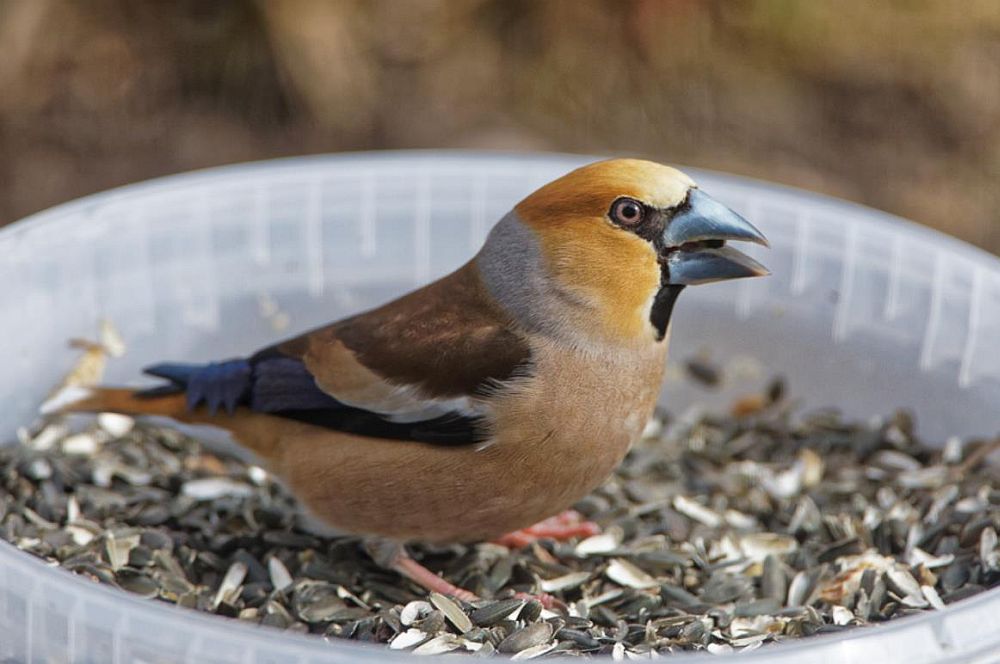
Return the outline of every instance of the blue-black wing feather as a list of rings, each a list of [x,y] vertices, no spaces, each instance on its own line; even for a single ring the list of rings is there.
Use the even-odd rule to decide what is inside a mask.
[[[140,396],[158,396],[171,393],[185,393],[189,410],[204,404],[212,414],[222,408],[231,413],[239,405],[258,412],[266,413],[358,435],[448,445],[481,443],[484,437],[480,419],[452,413],[422,421],[401,423],[392,421],[376,413],[344,404],[320,389],[302,361],[270,348],[249,357],[204,364],[163,363],[144,368],[145,373],[168,380],[169,384],[155,387],[139,392]]]

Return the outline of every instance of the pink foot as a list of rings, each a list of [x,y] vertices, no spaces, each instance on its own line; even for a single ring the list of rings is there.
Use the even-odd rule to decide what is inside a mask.
[[[547,593],[532,594],[528,593],[515,593],[515,598],[528,601],[535,600],[539,601],[545,609],[565,611],[567,607],[562,601]]]
[[[511,548],[522,548],[540,539],[548,538],[563,541],[578,537],[588,537],[601,533],[599,525],[585,520],[576,510],[568,510],[560,514],[547,519],[527,528],[509,533],[498,538],[495,543]]]
[[[420,585],[429,591],[451,596],[462,601],[469,602],[476,602],[480,598],[473,593],[457,586],[437,575],[404,553],[394,560],[391,566],[396,572]],[[567,606],[558,599],[546,593],[535,594],[525,593],[516,593],[515,597],[519,599],[539,601],[545,609],[565,611]]]
[[[480,599],[474,593],[456,586],[445,579],[432,572],[404,552],[397,556],[391,563],[391,568],[404,577],[408,578],[429,591],[451,596],[463,601],[470,602]]]

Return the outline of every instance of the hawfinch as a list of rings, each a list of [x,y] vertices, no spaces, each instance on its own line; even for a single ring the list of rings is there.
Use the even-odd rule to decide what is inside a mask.
[[[685,286],[767,274],[763,266],[727,245],[730,241],[767,242],[753,225],[706,194],[684,173],[660,164],[634,159],[616,159],[585,165],[534,191],[495,224],[478,254],[455,272],[386,304],[267,347],[248,356],[209,364],[163,363],[145,370],[168,383],[145,391],[95,387],[58,409],[155,415],[222,428],[257,455],[315,517],[339,532],[366,536],[384,564],[429,589],[471,600],[473,596],[428,571],[407,555],[401,543],[414,540],[437,542],[496,540],[516,544],[541,536],[568,536],[592,533],[594,527],[567,509],[607,478],[642,432],[655,406],[664,372],[672,309]]]

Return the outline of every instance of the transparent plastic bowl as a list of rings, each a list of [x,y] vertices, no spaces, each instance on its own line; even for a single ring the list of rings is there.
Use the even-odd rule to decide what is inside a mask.
[[[0,231],[0,361],[0,434],[12,441],[16,427],[32,420],[38,404],[75,358],[65,341],[72,336],[95,338],[100,318],[113,320],[130,346],[125,358],[110,363],[108,381],[131,382],[142,365],[160,359],[208,359],[244,353],[277,338],[373,305],[455,268],[475,252],[492,223],[530,190],[591,158],[562,155],[523,155],[452,152],[400,152],[300,158],[230,167],[171,177],[99,194],[46,211]],[[864,207],[750,180],[690,170],[703,188],[752,219],[771,239],[772,250],[755,252],[773,271],[773,277],[690,289],[677,304],[672,352],[679,359],[708,348],[719,362],[738,355],[756,357],[770,371],[783,373],[806,406],[833,405],[862,418],[904,407],[915,409],[924,438],[940,443],[949,435],[995,435],[1000,427],[1000,260],[961,242]],[[390,662],[412,656],[247,626],[128,596],[75,577],[0,543],[0,660],[59,662]],[[800,662],[893,662],[982,661],[996,657],[1000,634],[1000,594],[994,591],[927,613],[882,625],[768,648],[740,657],[745,661]],[[695,402],[724,404],[731,396],[670,382],[662,400],[676,410]],[[289,328],[278,332],[261,312],[260,297],[271,297],[290,318]]]

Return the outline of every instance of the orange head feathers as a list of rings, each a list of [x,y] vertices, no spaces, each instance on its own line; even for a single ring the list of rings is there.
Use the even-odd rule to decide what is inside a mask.
[[[512,214],[500,222],[478,259],[486,281],[496,298],[530,326],[560,330],[581,341],[631,345],[664,338],[674,298],[685,285],[767,273],[765,269],[747,257],[723,245],[728,239],[765,243],[763,236],[748,222],[701,192],[689,176],[671,167],[640,159],[615,159],[586,165],[540,188],[518,204]],[[510,249],[511,242],[529,245],[519,260]]]

